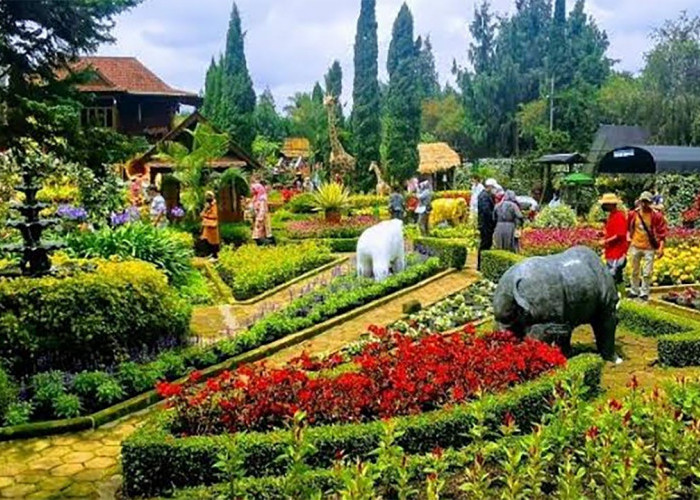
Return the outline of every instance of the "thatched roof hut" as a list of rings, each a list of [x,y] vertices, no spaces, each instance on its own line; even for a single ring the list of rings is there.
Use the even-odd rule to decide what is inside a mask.
[[[418,146],[420,162],[419,167],[419,173],[423,175],[432,175],[441,172],[447,171],[462,164],[459,155],[446,143],[440,142],[438,143],[423,143]]]
[[[281,149],[281,154],[288,159],[295,159],[300,158],[307,160],[311,155],[311,148],[310,141],[306,138],[297,137],[293,138],[286,138]]]

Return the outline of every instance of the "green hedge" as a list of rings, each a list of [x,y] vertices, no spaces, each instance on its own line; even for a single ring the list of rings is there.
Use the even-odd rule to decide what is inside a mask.
[[[358,242],[359,238],[331,238],[327,239],[316,240],[324,245],[328,246],[333,253],[352,253],[356,252]]]
[[[154,351],[165,342],[180,343],[188,336],[191,307],[169,286],[165,275],[149,264],[142,262],[103,262],[98,263],[94,271],[79,271],[66,277],[22,278],[0,281],[0,359],[4,360],[10,373],[20,375],[51,369],[87,369],[116,363],[133,352]]]
[[[167,430],[167,414],[162,413],[123,443],[122,458],[125,492],[131,496],[153,496],[169,492],[174,488],[211,484],[223,480],[214,466],[218,454],[229,442],[241,448],[246,456],[245,467],[248,476],[259,476],[283,474],[287,465],[278,461],[290,438],[288,430],[261,433],[175,438]],[[487,425],[494,430],[500,426],[506,413],[513,415],[521,429],[526,430],[541,419],[550,409],[552,391],[560,381],[582,376],[591,397],[599,392],[603,362],[595,355],[583,355],[570,360],[567,367],[555,373],[515,387],[503,393],[484,396],[481,400],[422,414],[396,418],[398,431],[401,435],[397,442],[407,453],[425,453],[437,447],[462,447],[470,443],[469,430],[475,422],[474,411],[478,408],[485,412]],[[310,466],[331,466],[338,452],[343,451],[346,457],[363,457],[376,448],[383,433],[381,421],[367,423],[312,427],[307,430],[308,441],[317,449],[308,461]]]
[[[492,250],[483,252],[481,258],[481,272],[484,277],[496,283],[498,283],[505,272],[512,267],[526,258],[524,256],[501,250]]]
[[[466,242],[458,240],[454,240],[433,238],[418,238],[414,240],[414,244],[417,249],[421,248],[426,249],[428,254],[438,256],[445,267],[453,268],[460,270],[465,267],[468,253]]]
[[[231,245],[238,247],[250,242],[252,238],[252,231],[249,223],[244,222],[242,223],[222,223],[219,228],[220,232],[220,237],[222,244]]]
[[[658,338],[658,357],[661,364],[673,367],[700,366],[700,323],[689,318],[681,316],[644,304],[640,304],[630,301],[623,301],[618,312],[618,318],[621,324],[638,335]]]

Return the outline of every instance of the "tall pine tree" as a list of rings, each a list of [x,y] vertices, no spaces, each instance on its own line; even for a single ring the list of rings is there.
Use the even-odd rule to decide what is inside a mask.
[[[342,93],[342,79],[343,77],[342,68],[339,61],[335,60],[324,77],[326,94],[333,96],[337,99],[336,119],[339,124],[342,124],[343,120],[342,106],[340,100]]]
[[[387,65],[389,76],[389,87],[387,100],[386,133],[384,147],[385,166],[392,180],[396,182],[402,182],[416,175],[419,161],[417,148],[420,137],[421,113],[417,80],[417,54],[414,33],[413,17],[405,2],[401,8],[393,26],[392,38],[389,50]]]
[[[433,53],[431,41],[429,35],[424,39],[420,36],[416,44],[418,56],[417,64],[418,92],[420,100],[431,99],[437,97],[440,91],[439,77],[436,68],[435,58]]]
[[[470,31],[474,40],[470,45],[469,50],[469,58],[477,74],[489,72],[492,68],[492,63],[494,55],[494,51],[496,31],[496,26],[493,19],[493,15],[490,9],[490,4],[488,0],[484,0],[479,7],[475,7],[474,14],[474,19],[470,26]]]
[[[380,160],[381,132],[381,117],[380,113],[381,101],[378,77],[378,26],[376,18],[376,0],[362,0],[360,14],[357,25],[357,30],[354,51],[354,72],[352,127],[355,145],[354,149],[357,162],[356,175],[358,188],[364,191],[370,190],[373,185],[374,178],[369,169],[371,162]]]
[[[569,60],[567,35],[566,4],[566,0],[555,0],[554,14],[552,24],[549,42],[548,71],[548,78],[555,78],[555,84],[558,86],[568,85],[571,81],[567,67]]]
[[[234,3],[231,14],[227,36],[227,43],[223,63],[220,114],[217,118],[218,124],[237,142],[249,152],[256,134],[254,116],[256,101],[256,96],[250,75],[248,71],[244,47],[244,34],[242,30],[240,14],[236,3]]]
[[[203,115],[216,123],[216,118],[217,110],[220,105],[221,97],[221,66],[216,61],[213,56],[207,71],[205,80],[204,99],[202,110]]]

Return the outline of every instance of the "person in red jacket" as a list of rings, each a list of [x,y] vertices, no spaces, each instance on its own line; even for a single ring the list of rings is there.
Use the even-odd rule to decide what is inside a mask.
[[[605,212],[609,214],[607,220],[605,227],[605,234],[604,238],[601,242],[604,252],[606,263],[618,286],[623,282],[623,271],[626,265],[626,258],[629,246],[628,239],[628,227],[626,214],[617,208],[621,201],[615,194],[609,193],[605,193],[599,202]]]
[[[630,297],[638,297],[643,300],[648,300],[650,292],[651,280],[653,273],[654,258],[662,258],[664,254],[665,242],[668,230],[667,223],[663,213],[652,208],[653,196],[650,192],[643,192],[638,201],[640,207],[629,213],[628,224],[629,238],[631,242],[632,276]],[[643,270],[641,264],[644,260]]]

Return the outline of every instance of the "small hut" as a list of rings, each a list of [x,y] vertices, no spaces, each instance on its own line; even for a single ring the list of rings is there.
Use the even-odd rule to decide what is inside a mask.
[[[154,183],[158,175],[169,185],[161,187],[169,210],[179,202],[179,184],[166,174],[174,172],[174,165],[157,159],[157,154],[164,142],[180,142],[191,147],[191,137],[184,130],[194,130],[198,123],[209,123],[202,115],[195,111],[163,138],[151,147],[143,154],[125,165],[124,176],[129,177],[135,174],[141,174],[146,176],[150,183]],[[231,168],[240,169],[249,174],[256,170],[261,171],[263,166],[233,140],[229,137],[228,150],[223,157],[210,161],[207,165],[210,169],[222,173]],[[242,195],[236,191],[235,186],[224,186],[218,194],[219,210],[219,217],[221,222],[237,222],[243,220],[243,211]]]
[[[289,170],[296,170],[308,168],[308,163],[311,156],[311,148],[310,141],[306,138],[300,137],[286,138],[280,151],[280,160],[277,166]]]
[[[419,172],[422,177],[429,178],[436,190],[442,190],[449,189],[453,182],[455,168],[461,164],[461,160],[459,154],[450,147],[447,143],[441,142],[437,143],[421,143],[418,147],[420,163],[419,164]]]

